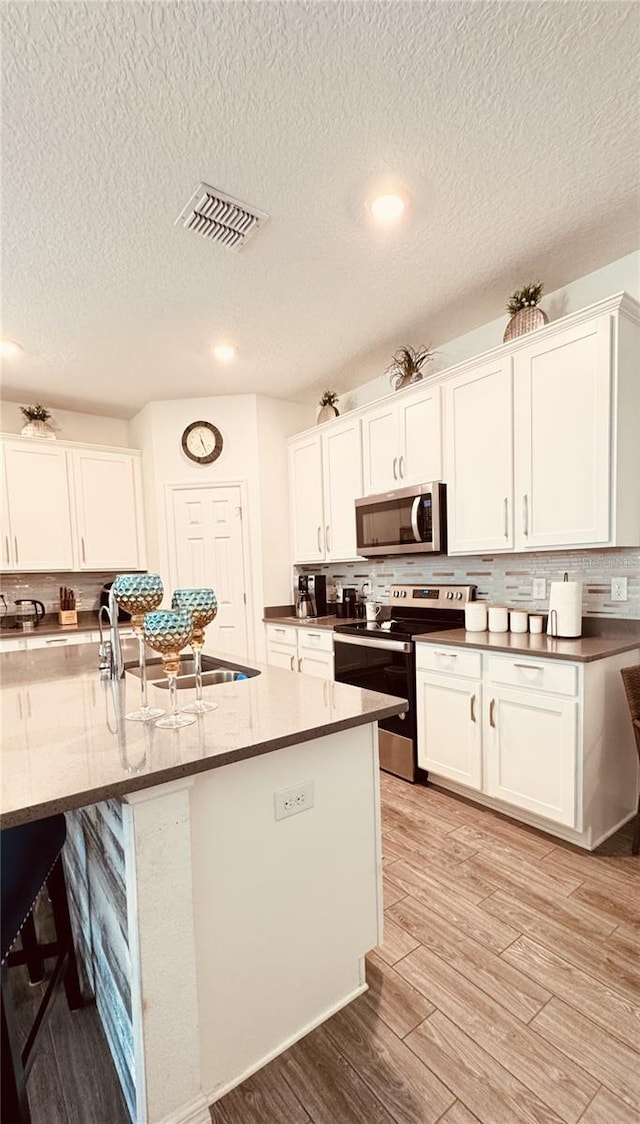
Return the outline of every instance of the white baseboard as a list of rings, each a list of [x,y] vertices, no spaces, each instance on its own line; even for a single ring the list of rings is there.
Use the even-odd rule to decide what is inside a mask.
[[[315,1029],[356,998],[369,989],[365,981],[345,997],[337,1002],[298,1032],[291,1036],[236,1078],[215,1090],[204,1094],[210,1104],[214,1103],[288,1049],[298,1041]],[[210,1124],[210,1118],[209,1115],[203,1124]],[[165,1124],[174,1124],[174,1120],[167,1120]],[[193,1124],[200,1124],[200,1121],[194,1119]],[[182,1120],[176,1120],[175,1124],[182,1124]],[[191,1124],[191,1121],[185,1121],[185,1124]]]
[[[211,1118],[209,1110],[209,1103],[204,1095],[200,1095],[191,1101],[165,1116],[159,1121],[150,1122],[150,1124],[211,1124]]]

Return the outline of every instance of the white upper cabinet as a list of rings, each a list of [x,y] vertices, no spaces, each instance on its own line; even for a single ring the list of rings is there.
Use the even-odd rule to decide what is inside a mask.
[[[5,541],[3,565],[12,570],[25,571],[48,569],[53,570],[72,570],[74,566],[71,513],[71,499],[66,449],[46,440],[22,440],[4,442],[8,523],[3,523],[2,531]]]
[[[514,359],[515,449],[516,549],[555,547],[561,545],[607,543],[610,536],[611,331],[610,316],[604,316],[541,341],[518,352]]]
[[[414,484],[440,480],[442,476],[441,403],[441,387],[430,385],[401,397],[398,401],[388,399],[381,405],[365,412],[362,419],[363,440],[364,494],[371,495]]]
[[[313,432],[289,444],[289,473],[294,561],[302,563],[325,560],[324,531],[324,516],[321,435]]]
[[[139,455],[134,451],[101,449],[41,439],[3,438],[4,478],[2,493],[2,567],[14,571],[52,571],[141,569],[145,567],[143,518]]]
[[[347,417],[329,425],[321,432],[305,435],[289,443],[289,469],[292,517],[293,559],[298,563],[356,558],[355,499],[362,495],[362,457],[360,419]]]
[[[448,553],[466,553],[510,550],[513,546],[513,468],[511,357],[507,356],[459,375],[445,384],[445,479],[447,487]]]
[[[142,522],[141,486],[139,458],[124,451],[120,453],[84,449],[72,451],[74,481],[75,509],[79,542],[79,569],[94,569],[135,570],[144,566],[144,532]]]
[[[327,560],[342,560],[356,557],[355,499],[362,497],[362,455],[360,418],[347,418],[331,426],[322,436],[325,516],[325,556]]]

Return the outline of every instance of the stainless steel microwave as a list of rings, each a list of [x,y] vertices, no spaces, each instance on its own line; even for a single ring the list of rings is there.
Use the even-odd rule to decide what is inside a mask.
[[[408,553],[446,553],[446,486],[440,482],[433,482],[355,500],[357,554],[364,556],[394,555]]]

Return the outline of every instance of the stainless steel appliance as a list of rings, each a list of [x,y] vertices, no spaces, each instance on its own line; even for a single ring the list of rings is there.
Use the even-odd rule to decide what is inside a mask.
[[[407,553],[446,553],[446,489],[443,483],[437,482],[413,486],[374,496],[368,496],[355,501],[357,553],[364,556],[392,555]]]
[[[464,627],[464,605],[475,598],[476,585],[437,585],[429,586],[400,585],[391,587],[386,620],[350,622],[334,626],[335,680],[341,682],[407,699],[407,708],[402,715],[379,721],[380,768],[414,782],[417,775],[415,672],[415,637],[436,631]]]
[[[302,574],[298,576],[298,586],[296,594],[296,616],[303,618],[327,616],[326,575]]]

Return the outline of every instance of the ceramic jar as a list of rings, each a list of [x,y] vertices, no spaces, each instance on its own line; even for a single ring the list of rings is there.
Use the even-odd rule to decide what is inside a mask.
[[[465,627],[466,631],[475,632],[482,632],[486,630],[487,626],[487,606],[485,602],[481,601],[470,601],[465,606]]]
[[[528,630],[528,611],[517,609],[510,611],[510,629],[512,633],[526,633]]]
[[[509,627],[508,612],[507,608],[503,606],[489,606],[488,611],[488,624],[490,632],[507,632]]]

